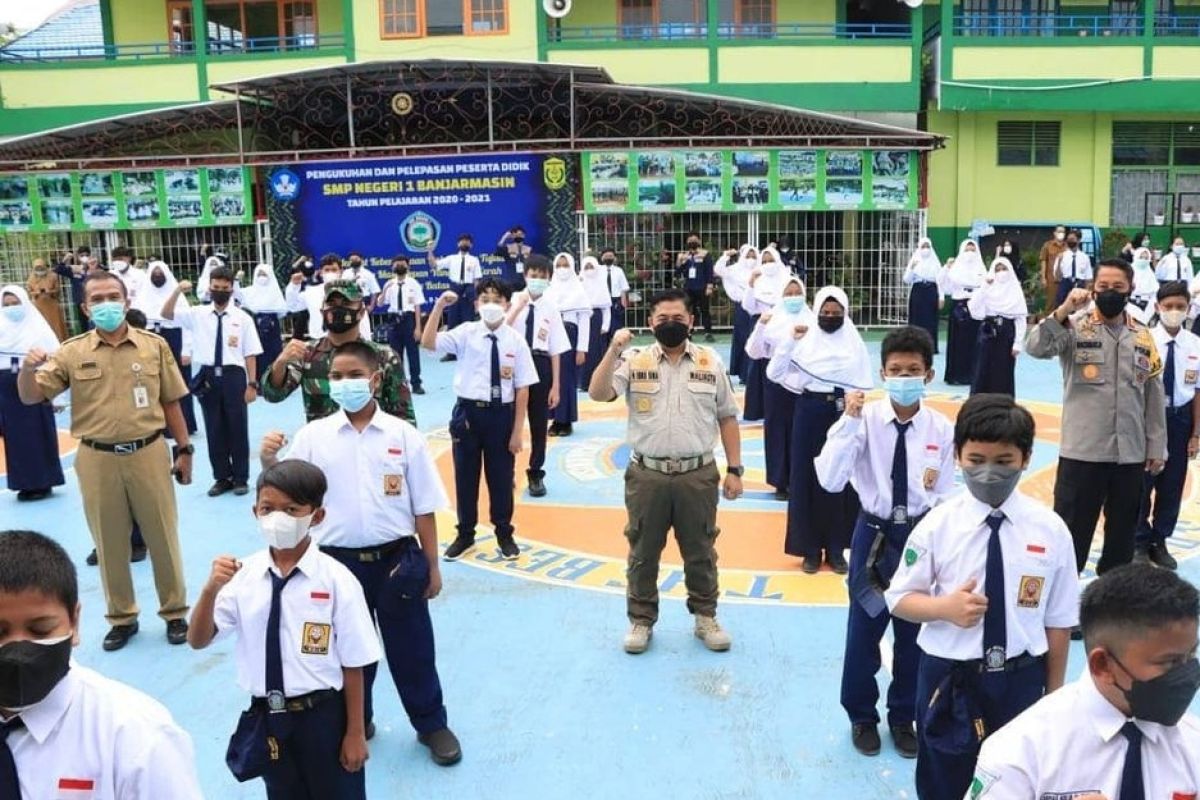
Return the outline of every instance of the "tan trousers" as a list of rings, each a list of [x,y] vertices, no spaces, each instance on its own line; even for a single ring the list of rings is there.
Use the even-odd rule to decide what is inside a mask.
[[[139,611],[133,586],[130,562],[131,552],[130,533],[135,519],[140,527],[152,562],[159,603],[159,616],[166,620],[185,618],[188,610],[178,534],[178,518],[167,443],[163,438],[129,456],[102,452],[81,444],[76,455],[75,468],[82,494],[85,514],[96,548],[107,605],[107,618],[111,625],[126,625],[136,621]]]
[[[660,558],[670,529],[674,528],[676,540],[683,559],[689,611],[694,614],[715,616],[719,591],[716,550],[714,546],[719,530],[716,525],[720,473],[714,464],[681,475],[665,475],[631,462],[625,474],[625,496],[628,519],[626,534],[630,546],[627,570],[627,611],[630,621],[653,625],[658,619],[658,579]]]

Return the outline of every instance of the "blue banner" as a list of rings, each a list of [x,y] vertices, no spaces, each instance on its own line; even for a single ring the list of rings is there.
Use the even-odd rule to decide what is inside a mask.
[[[296,251],[318,259],[329,251],[345,257],[351,250],[359,252],[384,283],[394,255],[409,256],[412,276],[421,282],[430,301],[449,286],[445,276],[432,275],[426,254],[430,246],[438,258],[455,252],[459,235],[469,232],[474,240],[473,254],[480,258],[485,276],[501,276],[504,260],[495,255],[500,237],[514,225],[524,226],[527,245],[544,252],[551,194],[569,192],[566,162],[555,156],[505,153],[474,156],[323,162],[308,162],[271,170],[267,187],[274,202],[294,224],[293,243]]]

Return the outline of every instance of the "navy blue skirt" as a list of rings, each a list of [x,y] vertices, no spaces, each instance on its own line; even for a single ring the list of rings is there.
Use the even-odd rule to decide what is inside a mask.
[[[979,333],[980,322],[972,318],[967,307],[968,301],[964,299],[955,301],[950,314],[945,361],[944,382],[950,385],[969,385],[974,375],[974,365],[976,345]]]
[[[253,316],[263,351],[256,359],[257,373],[261,380],[282,351],[282,337],[279,317],[272,313],[258,313]]]
[[[935,354],[939,351],[938,341],[939,329],[938,302],[940,294],[936,282],[927,281],[913,284],[910,292],[908,304],[908,320],[910,325],[922,328],[928,332],[933,340]]]
[[[1012,354],[1015,336],[1015,320],[997,317],[984,320],[980,325],[977,344],[974,375],[971,386],[971,394],[982,393],[999,393],[1015,396],[1015,358]]]
[[[823,551],[839,553],[848,547],[859,509],[857,494],[849,487],[838,493],[829,493],[822,488],[816,476],[814,461],[824,446],[828,431],[842,413],[829,395],[803,393],[795,400],[791,441],[789,492],[785,554],[802,557],[819,557]]]
[[[192,369],[190,365],[184,366],[182,359],[182,330],[178,328],[162,328],[157,331],[168,344],[184,379],[186,385],[190,386],[192,382]],[[189,393],[180,399],[180,405],[185,421],[189,435],[194,435],[197,431],[197,427],[193,396]]]
[[[575,362],[578,337],[578,329],[576,323],[565,323],[565,327],[571,348],[560,356],[560,396],[559,403],[553,413],[553,421],[561,425],[571,424],[578,419],[578,401],[576,389],[578,369]]]
[[[788,491],[790,478],[790,459],[794,409],[797,396],[792,392],[768,379],[765,383],[763,439],[765,459],[766,482],[777,490]]]
[[[593,308],[590,320],[590,339],[585,364],[579,370],[579,389],[586,392],[589,386],[592,375],[603,357],[606,347],[605,337],[602,333],[603,319],[603,309]]]
[[[744,400],[743,420],[749,422],[764,420],[764,403],[767,381],[766,377],[767,359],[752,359],[747,357],[748,368],[745,383],[746,388]]]
[[[739,303],[734,306],[733,325],[729,371],[730,375],[736,375],[741,383],[746,384],[750,359],[745,350],[746,343],[753,326],[750,315],[742,307]]]
[[[50,401],[28,406],[20,400],[17,390],[17,376],[10,369],[0,372],[0,432],[3,436],[6,464],[7,486],[11,491],[37,491],[63,485],[65,481],[59,457],[57,430],[52,406]]]

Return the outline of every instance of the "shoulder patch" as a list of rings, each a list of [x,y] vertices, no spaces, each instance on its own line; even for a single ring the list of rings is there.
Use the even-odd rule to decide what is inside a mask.
[[[976,800],[986,794],[991,787],[999,781],[999,776],[983,769],[977,767],[969,788],[969,794],[970,800]]]

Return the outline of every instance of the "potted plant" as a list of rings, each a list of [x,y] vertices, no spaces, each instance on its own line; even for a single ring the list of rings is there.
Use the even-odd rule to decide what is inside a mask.
[[[1153,225],[1157,226],[1161,226],[1165,224],[1165,214],[1161,213],[1156,213],[1152,215],[1152,219]]]
[[[1184,224],[1191,224],[1195,218],[1194,210],[1192,206],[1189,206],[1181,212],[1181,222]]]

